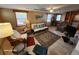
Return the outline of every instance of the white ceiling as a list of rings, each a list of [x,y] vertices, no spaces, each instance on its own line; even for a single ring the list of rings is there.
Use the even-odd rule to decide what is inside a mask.
[[[44,12],[49,12],[49,11],[45,9],[49,8],[53,8],[54,10],[53,14],[54,13],[61,13],[74,10],[78,10],[79,9],[78,5],[79,7],[78,3],[77,5],[65,4],[0,4],[0,8],[7,8],[14,9],[27,10],[37,11]]]

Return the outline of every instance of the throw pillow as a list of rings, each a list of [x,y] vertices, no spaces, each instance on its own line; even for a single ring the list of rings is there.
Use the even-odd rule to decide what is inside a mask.
[[[28,37],[27,40],[27,47],[34,45],[35,45],[35,42],[33,37]]]
[[[49,50],[45,47],[41,46],[37,44],[34,48],[33,51],[36,55],[47,55],[47,50]]]

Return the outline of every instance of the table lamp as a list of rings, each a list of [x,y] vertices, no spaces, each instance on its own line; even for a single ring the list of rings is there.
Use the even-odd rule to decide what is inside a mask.
[[[12,27],[10,23],[0,23],[0,49],[2,49],[3,41],[4,43],[4,38],[5,38],[12,35],[13,33]]]
[[[26,18],[24,22],[27,26],[28,28],[30,25],[30,21],[27,19]]]

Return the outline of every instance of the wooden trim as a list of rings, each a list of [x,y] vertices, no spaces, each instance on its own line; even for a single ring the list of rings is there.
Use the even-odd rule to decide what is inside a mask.
[[[28,11],[23,10],[19,10],[13,9],[14,15],[15,13],[16,22],[17,24],[17,20],[15,12],[23,12],[28,13]],[[25,26],[27,25],[18,25],[16,24],[17,27]],[[27,15],[28,15],[28,14],[27,13]]]
[[[24,12],[28,13],[28,11],[24,10],[13,9],[14,12]]]

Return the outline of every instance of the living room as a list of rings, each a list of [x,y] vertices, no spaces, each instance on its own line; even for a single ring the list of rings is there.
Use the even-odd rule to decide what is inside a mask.
[[[76,5],[70,4],[72,5],[66,4],[33,4],[35,5],[31,4],[1,4],[0,7],[0,33],[1,31],[0,36],[0,55],[72,55],[77,54],[75,55],[79,54],[78,52],[79,52],[78,48],[79,42],[78,43],[79,35],[79,7],[76,6],[79,6],[78,4]]]

